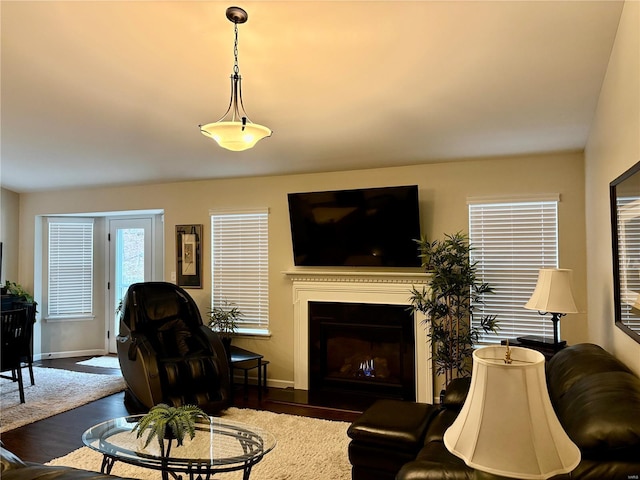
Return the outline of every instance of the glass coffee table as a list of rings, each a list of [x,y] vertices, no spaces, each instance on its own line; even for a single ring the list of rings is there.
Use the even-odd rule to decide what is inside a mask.
[[[142,415],[133,415],[113,419],[91,427],[83,434],[82,439],[86,446],[103,454],[101,473],[110,473],[115,463],[119,461],[137,466],[161,471],[163,480],[168,480],[170,475],[177,480],[180,473],[188,474],[191,479],[210,479],[215,473],[243,470],[243,480],[248,480],[253,466],[275,447],[276,441],[272,434],[260,428],[232,421],[219,417],[210,417],[210,423],[197,423],[195,438],[191,440],[186,435],[183,446],[178,446],[174,439],[169,457],[161,457],[159,444],[155,438],[144,448],[147,432],[140,438],[136,438],[138,432],[131,432]]]

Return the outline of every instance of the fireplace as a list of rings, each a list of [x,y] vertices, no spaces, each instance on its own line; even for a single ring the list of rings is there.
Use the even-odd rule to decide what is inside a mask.
[[[381,398],[393,398],[412,401],[416,399],[415,378],[415,342],[413,313],[402,305],[368,304],[340,302],[309,302],[309,396],[329,395],[334,399],[356,395],[372,399]]]
[[[371,374],[372,366],[376,377],[360,378],[359,389],[364,390],[370,389],[380,395],[411,398],[411,389],[416,400],[425,403],[433,403],[432,369],[429,343],[423,324],[425,317],[419,312],[407,312],[412,287],[421,288],[428,283],[428,277],[425,273],[402,272],[390,272],[334,271],[297,269],[285,272],[293,283],[294,329],[294,390],[308,392],[314,389],[311,370],[318,368],[313,364],[311,352],[314,347],[310,343],[310,311],[315,303],[345,304],[365,304],[375,306],[392,306],[406,314],[402,333],[396,330],[394,334],[400,343],[406,343],[401,349],[412,349],[412,353],[403,353],[400,377],[407,378],[411,374],[413,378],[408,392],[398,386],[399,380],[395,378],[389,387],[378,375],[382,364],[376,364],[375,357],[386,356],[379,353],[389,347],[384,340],[376,342],[376,335],[380,338],[381,334],[375,334],[365,343],[373,343],[375,348],[371,351],[373,364],[364,362],[361,375]],[[351,326],[338,335],[331,321],[325,321],[327,329],[324,334],[331,349],[344,349],[344,346],[334,346],[344,340],[354,342],[352,347],[358,347],[355,331],[362,330],[362,326]],[[342,382],[333,372],[321,382],[332,387]],[[413,345],[409,339],[408,329],[413,331]],[[387,363],[400,362],[397,358],[387,359]]]

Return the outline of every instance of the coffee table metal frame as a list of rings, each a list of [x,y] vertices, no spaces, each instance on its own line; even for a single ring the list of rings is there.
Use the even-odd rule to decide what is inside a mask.
[[[253,466],[275,447],[276,441],[270,433],[259,428],[217,417],[210,417],[211,423],[198,423],[196,429],[196,438],[200,439],[204,436],[215,437],[217,443],[214,447],[209,440],[210,450],[216,451],[220,446],[220,442],[226,442],[237,449],[239,445],[242,451],[231,455],[211,458],[165,457],[149,452],[131,448],[131,443],[137,434],[131,431],[142,415],[133,415],[105,421],[86,430],[81,438],[86,446],[103,454],[101,473],[109,474],[117,461],[145,468],[161,471],[163,480],[168,480],[170,475],[175,479],[182,478],[177,474],[186,473],[191,480],[195,478],[208,480],[217,473],[242,470],[244,480],[248,480]],[[127,442],[120,441],[128,436]],[[126,437],[118,437],[121,433]],[[141,439],[136,443],[140,446]],[[187,436],[185,443],[189,441]],[[157,443],[155,439],[151,442]]]

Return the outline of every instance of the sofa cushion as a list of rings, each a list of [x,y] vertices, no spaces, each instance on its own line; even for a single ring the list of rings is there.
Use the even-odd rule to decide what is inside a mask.
[[[556,402],[580,379],[594,374],[606,372],[631,372],[625,365],[601,347],[594,344],[577,344],[561,350],[553,356],[547,365],[546,373],[549,392],[552,402]]]
[[[386,446],[381,446],[352,441],[348,447],[348,454],[349,460],[353,467],[357,467],[362,470],[366,470],[368,474],[356,478],[364,478],[369,479],[371,472],[384,472],[386,477],[392,479],[401,467],[406,463],[415,459],[416,454],[416,450],[393,450]]]
[[[444,434],[458,416],[459,412],[456,408],[455,410],[450,409],[442,409],[432,420],[425,436],[424,443],[426,444],[437,441],[442,442]]]
[[[599,458],[640,458],[640,380],[632,374],[621,371],[612,371],[593,374],[579,378],[563,396],[556,401],[556,413],[566,432],[581,450],[584,457]]]
[[[463,460],[451,454],[446,448],[442,442],[435,441],[427,443],[419,453],[415,460],[404,465],[398,473],[395,480],[469,480],[474,478],[474,470],[465,465]]]
[[[103,474],[96,472],[69,467],[51,466],[35,464],[19,468],[10,469],[2,474],[2,480],[113,480],[120,477]]]
[[[61,466],[48,466],[35,463],[26,463],[13,453],[0,445],[0,477],[4,480],[99,480],[116,479],[117,477],[100,473]]]

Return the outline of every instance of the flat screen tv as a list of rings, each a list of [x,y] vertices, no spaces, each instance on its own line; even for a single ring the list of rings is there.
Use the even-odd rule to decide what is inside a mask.
[[[294,193],[288,194],[294,261],[295,266],[356,266],[379,267],[419,267],[421,263],[415,239],[420,239],[420,224],[418,190],[417,185],[318,192]]]

